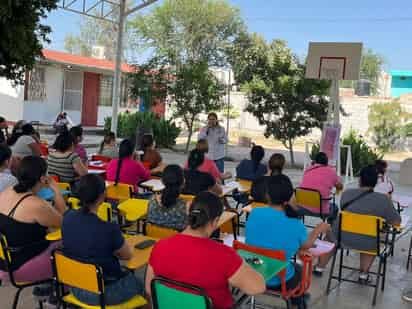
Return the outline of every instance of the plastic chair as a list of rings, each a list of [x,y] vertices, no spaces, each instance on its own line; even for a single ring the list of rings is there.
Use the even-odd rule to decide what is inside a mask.
[[[148,210],[149,200],[141,199],[136,199],[132,198],[127,200],[120,203],[117,208],[120,218],[120,222],[122,230],[131,226],[130,222],[136,222],[136,229],[137,233],[142,233],[141,228],[142,224],[141,223],[144,218],[147,214]]]
[[[174,236],[174,235],[178,234],[178,231],[173,229],[160,226],[152,223],[146,222],[144,226],[144,235],[148,236],[153,238],[162,239]]]
[[[386,272],[386,265],[388,253],[388,249],[387,245],[388,241],[388,233],[382,249],[381,246],[381,234],[384,224],[384,219],[376,216],[358,214],[345,211],[342,211],[339,216],[339,224],[338,239],[335,254],[334,254],[327,287],[327,293],[329,295],[332,279],[338,280],[340,282],[345,281],[359,284],[358,281],[353,280],[342,277],[342,273],[343,269],[355,270],[359,271],[360,269],[344,265],[343,259],[345,250],[353,250],[356,252],[375,256],[379,259],[378,272],[370,272],[368,273],[376,276],[375,284],[366,284],[367,286],[374,287],[374,293],[372,302],[372,306],[376,306],[376,299],[381,277],[382,277],[381,291],[384,291]],[[366,236],[376,238],[376,249],[369,251],[358,250],[344,245],[342,241],[342,232],[354,234],[360,236]],[[334,275],[334,270],[338,253],[340,251],[339,271],[337,276]]]
[[[151,289],[153,309],[177,309],[175,308],[184,309],[212,309],[212,303],[210,299],[202,288],[192,285],[179,282],[162,277],[156,276],[151,282]]]
[[[18,248],[13,247],[9,247],[7,241],[6,237],[0,233],[0,259],[3,261],[11,283],[17,290],[16,294],[15,294],[13,302],[12,309],[16,309],[18,305],[19,298],[22,291],[26,288],[35,286],[53,281],[51,279],[33,282],[19,282],[15,280],[14,276],[13,271],[11,271],[13,261],[12,260],[12,252],[18,252],[19,249],[22,249],[22,247]],[[39,308],[42,309],[43,307],[43,301],[39,299]]]
[[[58,183],[59,181],[60,183],[60,179],[59,176],[55,175],[49,175],[50,179],[51,178]]]
[[[71,191],[71,187],[69,183],[62,182],[58,182],[57,184],[60,189],[62,190]]]
[[[279,276],[281,280],[281,290],[279,291],[272,290],[268,288],[265,293],[274,296],[283,298],[286,303],[288,309],[292,307],[291,300],[292,297],[300,297],[304,295],[309,289],[312,281],[312,269],[313,271],[312,257],[308,255],[300,255],[299,258],[303,262],[302,271],[302,276],[300,284],[294,289],[287,290],[286,286],[286,282],[285,278],[286,274],[286,269],[280,272]],[[233,243],[233,248],[236,250],[243,250],[275,259],[283,261],[286,261],[285,251],[279,250],[272,250],[253,246],[234,240]],[[252,306],[254,309],[255,305],[254,297],[252,297]]]
[[[119,203],[129,199],[133,197],[133,192],[134,190],[133,186],[127,184],[117,183],[119,184],[115,184],[109,185],[106,189],[106,199],[111,200],[119,202]]]
[[[179,198],[185,201],[186,202],[191,202],[189,203],[193,202],[193,201],[195,197],[194,195],[185,194],[181,194],[180,193]]]
[[[113,212],[111,203],[105,202],[99,206],[97,213],[97,216],[102,220],[107,222],[111,222],[113,217]]]
[[[81,208],[80,205],[80,200],[78,198],[70,197],[69,197],[67,201],[67,203],[70,209],[72,209],[77,210]]]
[[[141,307],[147,304],[147,300],[138,294],[126,302],[118,305],[109,306],[105,304],[105,290],[103,278],[103,273],[100,267],[96,265],[82,262],[65,256],[61,251],[57,250],[53,252],[52,259],[52,263],[54,275],[54,279],[57,287],[57,297],[60,303],[67,304],[71,304],[82,308],[91,309],[103,308],[104,309],[129,309]],[[71,293],[65,295],[65,286],[73,287],[85,290],[99,295],[100,303],[98,306],[91,306],[80,301]]]
[[[236,214],[236,216],[231,220],[222,224],[220,227],[220,231],[224,233],[231,234],[233,234],[234,239],[237,239],[237,235],[239,234],[239,214],[234,210],[230,209],[225,211],[230,212],[232,212]]]
[[[322,221],[326,221],[329,215],[330,214],[324,214],[322,208],[323,201],[328,200],[326,201],[334,200],[334,198],[324,199],[322,198],[321,194],[318,190],[306,188],[299,187],[295,189],[295,198],[298,205],[302,208],[304,208],[313,213],[314,214],[304,214],[307,216],[321,218]],[[307,226],[310,227],[315,227],[313,226]]]
[[[113,159],[111,158],[106,156],[98,155],[92,155],[91,161],[102,161],[104,163],[108,163]]]

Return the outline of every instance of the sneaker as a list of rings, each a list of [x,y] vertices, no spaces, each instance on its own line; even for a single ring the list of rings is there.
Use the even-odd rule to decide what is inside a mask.
[[[46,299],[52,294],[53,290],[51,285],[41,285],[43,286],[38,286],[34,287],[32,292],[33,296],[39,299]]]
[[[408,290],[404,292],[402,296],[402,299],[407,302],[412,302],[412,290]]]
[[[370,273],[360,272],[359,277],[359,283],[365,285],[370,283],[371,281],[369,274]]]
[[[317,266],[315,266],[313,270],[313,274],[318,277],[322,277],[323,275],[324,270],[325,272],[325,268]]]

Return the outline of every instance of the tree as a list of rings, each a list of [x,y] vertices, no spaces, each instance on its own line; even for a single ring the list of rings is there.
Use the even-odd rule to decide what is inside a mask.
[[[57,0],[35,0],[13,1],[9,0],[0,2],[0,76],[7,78],[17,84],[23,84],[25,71],[33,68],[36,57],[42,56],[42,41],[49,42],[48,35],[52,29],[41,23],[41,19],[47,18],[47,13],[56,8],[56,4]]]
[[[391,151],[399,140],[401,139],[404,128],[403,125],[410,119],[411,115],[404,110],[399,102],[394,101],[389,103],[379,103],[379,102],[372,104],[369,108],[368,120],[369,122],[369,131],[372,135],[372,140],[380,151],[384,153]]]
[[[305,79],[305,66],[300,64],[298,59],[287,46],[285,41],[275,40],[268,45],[260,36],[243,34],[238,39],[229,51],[233,59],[232,66],[234,70],[236,79],[245,91],[249,102],[245,110],[255,115],[260,124],[265,126],[265,137],[272,136],[281,142],[290,151],[291,163],[295,164],[293,148],[293,144],[296,138],[307,135],[314,128],[319,128],[326,119],[328,101],[326,97],[330,85],[329,81]]]
[[[171,65],[206,62],[210,65],[220,65],[225,63],[225,50],[244,26],[237,8],[232,7],[225,0],[166,0],[148,14],[138,16],[130,24],[137,47],[153,51],[154,55],[167,61]]]
[[[95,46],[100,46],[104,47],[104,55],[106,59],[114,61],[116,55],[117,33],[117,24],[112,22],[85,16],[80,23],[80,35],[66,34],[64,47],[67,52],[89,57],[92,56],[92,48]],[[125,52],[129,50],[130,42],[130,37],[128,27],[125,28],[124,51]],[[119,11],[118,6],[112,4],[110,10],[112,11],[111,16],[114,20],[118,20],[119,16]]]

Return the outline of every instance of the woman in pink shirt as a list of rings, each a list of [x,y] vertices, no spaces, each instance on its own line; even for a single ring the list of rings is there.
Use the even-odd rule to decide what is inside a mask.
[[[119,150],[119,158],[113,160],[108,164],[107,169],[107,180],[116,182],[114,184],[120,183],[129,184],[134,186],[135,190],[137,190],[137,185],[141,182],[150,179],[150,171],[144,168],[141,162],[135,160],[134,145],[129,139],[125,139],[120,143]]]
[[[222,174],[218,169],[214,160],[208,159],[205,155],[204,159],[203,163],[199,166],[197,170],[201,172],[208,173],[214,177],[217,183],[221,184],[223,180],[231,178],[232,176],[230,172],[227,172]],[[208,141],[205,139],[201,139],[197,142],[196,147],[196,149],[204,153],[205,154],[208,152]],[[187,169],[188,167],[188,162],[186,162],[184,168]]]

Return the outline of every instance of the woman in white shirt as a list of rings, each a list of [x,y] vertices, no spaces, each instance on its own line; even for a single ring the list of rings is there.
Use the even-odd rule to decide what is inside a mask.
[[[13,157],[16,156],[22,158],[29,156],[41,156],[40,146],[35,134],[36,133],[34,127],[30,124],[26,123],[20,128],[14,128],[11,136],[7,143],[11,147],[12,151]]]

